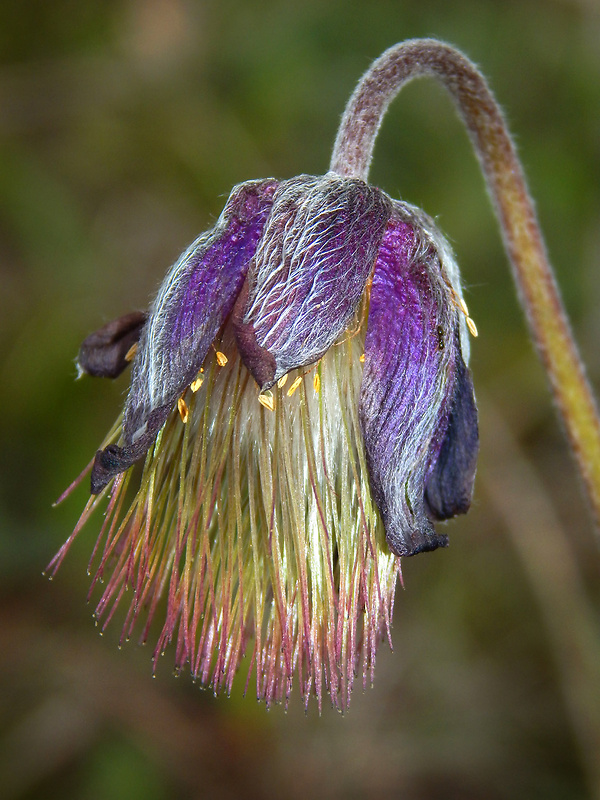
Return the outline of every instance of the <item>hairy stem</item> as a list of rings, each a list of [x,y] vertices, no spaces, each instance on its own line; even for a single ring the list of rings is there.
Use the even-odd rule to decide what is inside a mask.
[[[597,519],[600,523],[600,425],[597,408],[576,347],[548,259],[532,201],[529,195],[522,169],[501,112],[483,77],[474,65],[455,49],[435,40],[423,39],[408,41],[390,48],[375,62],[360,81],[345,110],[335,143],[330,169],[343,176],[367,179],[375,138],[388,105],[408,81],[421,76],[432,76],[440,80],[450,93],[467,128],[485,176],[501,227],[506,249],[513,267],[513,273],[539,355],[548,374],[555,400]]]

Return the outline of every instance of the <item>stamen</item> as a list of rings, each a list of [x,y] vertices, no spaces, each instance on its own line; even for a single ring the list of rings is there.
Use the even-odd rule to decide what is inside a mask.
[[[190,388],[193,393],[195,393],[200,389],[202,385],[204,380],[203,376],[199,374],[195,380],[190,384]]]
[[[138,348],[138,343],[134,342],[131,346],[127,352],[125,356],[125,360],[128,362],[132,361],[135,356],[136,353]]]
[[[187,422],[189,415],[189,410],[187,405],[183,397],[179,397],[177,404],[178,409],[181,419],[184,424]]]
[[[313,380],[313,385],[315,393],[320,393],[321,383],[320,377],[318,372],[315,372]]]
[[[277,382],[278,389],[279,388],[283,388],[283,387],[286,383],[288,379],[288,375],[287,373],[281,377]]]
[[[359,359],[360,363],[364,363],[365,359],[365,354],[363,353],[360,357]]]
[[[478,331],[474,320],[470,317],[467,305],[463,298],[451,287],[453,297],[455,302],[458,306],[465,317],[467,326],[471,334],[474,338],[478,338]]]
[[[223,352],[217,350],[216,354],[216,358],[217,362],[220,367],[224,367],[228,362],[228,358],[227,357]]]
[[[274,397],[271,391],[268,390],[258,395],[258,399],[259,403],[272,412],[274,409]]]
[[[287,392],[288,397],[293,395],[293,394],[300,385],[302,382],[302,376],[298,376],[293,382]]]
[[[471,317],[467,316],[466,320],[467,326],[471,334],[474,338],[478,337],[478,331],[476,325],[474,321]]]

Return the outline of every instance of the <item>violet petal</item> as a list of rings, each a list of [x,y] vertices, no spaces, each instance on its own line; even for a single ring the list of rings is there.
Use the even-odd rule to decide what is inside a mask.
[[[301,176],[281,183],[276,192],[272,209],[247,278],[247,285],[234,310],[232,320],[240,354],[262,389],[268,388],[290,370],[316,362],[346,329],[356,311],[375,260],[381,239],[391,212],[391,203],[385,194],[361,181],[330,174],[321,177]]]
[[[201,235],[172,267],[158,293],[140,341],[133,371],[130,391],[126,402],[123,427],[124,447],[112,447],[98,452],[92,473],[92,493],[100,491],[113,476],[123,471],[144,455],[154,440],[180,395],[196,376],[213,342],[232,309],[255,251],[271,207],[277,182],[270,179],[244,183],[234,188],[220,217],[213,229]]]
[[[377,259],[371,291],[360,405],[360,417],[373,497],[382,516],[389,548],[397,555],[407,556],[447,545],[447,537],[436,533],[426,513],[424,498],[425,479],[431,468],[431,454],[436,442],[442,442],[447,427],[454,376],[457,313],[436,252],[426,238],[421,236],[417,224],[410,224],[395,213],[388,224]]]

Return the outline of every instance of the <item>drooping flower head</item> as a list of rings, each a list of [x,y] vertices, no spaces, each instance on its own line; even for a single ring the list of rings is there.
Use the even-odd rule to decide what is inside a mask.
[[[250,181],[234,188],[216,225],[197,239],[169,271],[148,313],[126,316],[87,338],[78,359],[81,372],[114,377],[132,360],[131,384],[122,418],[95,457],[91,473],[91,496],[74,536],[97,506],[108,504],[99,541],[96,578],[106,580],[95,614],[106,624],[131,588],[123,636],[128,637],[143,617],[142,640],[159,608],[165,619],[154,657],[174,641],[176,668],[188,667],[201,682],[229,691],[243,655],[249,656],[248,675],[255,669],[257,696],[268,701],[287,700],[296,678],[306,703],[313,692],[320,702],[324,686],[337,706],[346,706],[357,670],[369,677],[379,641],[390,634],[394,592],[400,569],[400,558],[447,545],[447,537],[433,525],[469,509],[477,450],[477,416],[468,366],[467,313],[452,252],[431,219],[408,204],[394,200],[362,179],[331,171],[324,175]],[[127,490],[137,461],[144,465],[133,502]],[[73,536],[54,561],[59,564]]]

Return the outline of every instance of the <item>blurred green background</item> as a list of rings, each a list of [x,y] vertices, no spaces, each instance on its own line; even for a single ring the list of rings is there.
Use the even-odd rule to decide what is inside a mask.
[[[219,213],[232,185],[245,179],[325,172],[339,116],[358,77],[381,51],[401,39],[432,34],[455,44],[481,65],[504,108],[517,140],[573,326],[596,390],[600,383],[600,8],[596,0],[412,0],[245,2],[241,0],[4,0],[0,5],[0,616],[0,786],[4,798],[276,798],[573,798],[600,797],[599,556],[595,532],[514,292],[497,228],[471,148],[446,95],[429,81],[412,84],[394,103],[378,140],[371,181],[436,216],[455,247],[468,289],[467,299],[481,336],[473,344],[472,364],[480,406],[482,449],[474,506],[468,517],[448,524],[451,548],[404,562],[405,589],[397,595],[393,652],[381,645],[373,690],[356,691],[348,714],[303,712],[300,700],[268,712],[239,686],[229,700],[199,689],[185,676],[174,680],[169,653],[153,680],[149,648],[116,647],[118,624],[101,639],[92,622],[86,566],[96,534],[92,526],[83,533],[52,584],[40,573],[71,530],[86,499],[85,486],[56,510],[50,505],[90,459],[120,408],[128,377],[113,383],[86,379],[75,384],[74,358],[83,337],[112,317],[145,306],[169,264]]]

